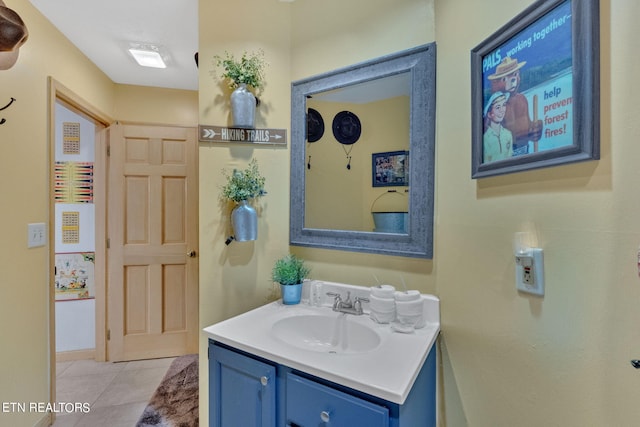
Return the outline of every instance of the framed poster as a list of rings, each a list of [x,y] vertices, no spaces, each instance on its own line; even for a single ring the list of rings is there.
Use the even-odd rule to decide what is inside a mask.
[[[80,253],[55,253],[55,301],[86,299],[95,297],[95,278],[94,273],[95,253],[91,252],[84,252]]]
[[[497,31],[471,51],[472,123],[472,179],[574,162],[599,159],[599,0],[539,0]]]
[[[54,194],[55,203],[93,203],[94,197],[94,191],[93,187],[94,177],[94,162],[55,162],[54,171],[55,175]]]
[[[408,179],[409,177],[409,151],[392,151],[394,152],[372,153],[372,187],[398,186],[405,186],[409,185]]]

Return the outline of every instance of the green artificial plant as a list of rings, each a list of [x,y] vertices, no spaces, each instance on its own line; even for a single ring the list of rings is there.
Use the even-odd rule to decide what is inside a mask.
[[[230,175],[225,169],[223,173],[228,182],[222,187],[222,196],[237,203],[248,199],[262,196],[266,194],[264,187],[265,183],[265,179],[259,172],[257,160],[255,158],[250,161],[248,166],[245,170],[241,171],[234,169]]]
[[[264,58],[264,52],[260,49],[258,53],[252,52],[251,54],[244,52],[239,60],[234,57],[234,55],[226,51],[224,57],[217,55],[213,57],[217,66],[221,67],[225,70],[221,75],[222,78],[228,80],[229,89],[235,89],[243,83],[257,90],[263,89],[264,83],[264,69],[267,64]]]
[[[295,255],[289,254],[284,257],[277,260],[274,265],[272,271],[272,280],[283,285],[293,285],[302,283],[309,273],[310,269],[305,264],[304,260],[297,258]]]

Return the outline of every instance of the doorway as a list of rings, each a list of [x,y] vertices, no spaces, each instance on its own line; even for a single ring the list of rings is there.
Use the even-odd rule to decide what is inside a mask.
[[[54,242],[61,229],[73,233],[83,232],[83,225],[61,223],[56,216],[56,167],[55,158],[57,125],[56,106],[59,103],[95,124],[92,198],[95,209],[95,243],[93,300],[95,304],[95,350],[79,353],[78,358],[91,358],[97,361],[129,360],[140,358],[167,357],[183,351],[198,352],[198,305],[197,250],[198,246],[197,201],[197,134],[194,128],[173,128],[149,125],[114,125],[114,120],[87,103],[54,79],[49,78],[49,135],[50,171],[49,241]],[[153,233],[163,221],[166,225],[158,235],[178,252],[168,255],[166,247],[144,248],[136,242],[135,249],[138,259],[131,265],[112,263],[111,258],[121,260],[126,239],[122,240],[122,222],[115,218],[141,220],[137,206],[139,194],[134,196],[127,190],[132,202],[129,206],[109,196],[111,186],[117,186],[122,174],[122,148],[127,157],[138,163],[146,146],[155,146],[155,159],[169,159],[169,169],[179,169],[178,162],[186,156],[191,167],[187,172],[188,178],[164,171],[158,176],[168,178],[156,186],[160,191],[159,203],[163,213],[147,228]],[[111,297],[128,291],[131,296],[141,296],[141,289],[159,279],[163,284],[140,301],[158,300],[161,308],[171,307],[170,316],[165,316],[154,328],[184,344],[181,351],[175,346],[137,355],[126,354],[114,357],[114,347],[109,339],[115,335],[122,342],[123,337],[139,335],[143,317],[132,317],[130,313],[140,313],[130,302],[136,299],[125,300],[127,307],[123,310],[125,322],[112,311],[119,303]],[[49,317],[50,353],[50,394],[52,403],[56,398],[56,290],[54,286],[56,271],[56,255],[53,243],[50,247],[50,313]],[[170,258],[148,268],[146,276],[140,257],[158,249]],[[132,179],[133,190],[142,190],[143,171],[151,168],[139,163]],[[132,129],[153,134],[146,142],[139,132],[133,137],[122,129]],[[179,203],[187,198],[191,207],[188,214],[181,214]],[[115,149],[117,156],[109,156],[111,140],[117,141]],[[145,308],[149,318],[157,319],[151,306]],[[182,143],[181,135],[189,134],[187,145]],[[179,242],[181,229],[188,240]],[[136,227],[133,237],[141,237],[140,229]],[[182,312],[177,312],[180,301],[184,301]],[[189,294],[183,289],[188,278]],[[157,336],[147,339],[156,344]],[[176,227],[179,219],[183,219],[181,227]],[[170,299],[174,304],[170,306],[165,304]],[[110,234],[119,233],[114,240]],[[157,202],[150,209],[158,208]]]
[[[56,398],[56,364],[57,358],[56,341],[56,251],[54,242],[61,236],[55,234],[63,228],[60,219],[56,219],[56,143],[58,127],[56,115],[56,109],[59,104],[95,125],[93,146],[94,158],[91,167],[92,186],[91,197],[95,217],[92,233],[95,241],[93,269],[93,289],[91,298],[82,298],[93,302],[91,309],[95,314],[94,349],[86,351],[69,352],[68,357],[91,357],[98,361],[106,361],[105,327],[106,323],[106,248],[104,243],[106,239],[106,189],[105,130],[113,121],[110,117],[84,101],[59,82],[50,77],[48,82],[49,92],[49,155],[50,159],[49,200],[49,239],[51,243],[49,257],[49,291],[50,381],[50,394],[52,403]],[[73,233],[79,233],[81,224],[70,222],[67,230]],[[69,137],[70,146],[79,142],[80,135],[71,135],[72,130]],[[70,209],[71,216],[79,217],[79,211]],[[73,287],[84,280],[84,276],[75,281]],[[86,310],[86,305],[81,310]]]

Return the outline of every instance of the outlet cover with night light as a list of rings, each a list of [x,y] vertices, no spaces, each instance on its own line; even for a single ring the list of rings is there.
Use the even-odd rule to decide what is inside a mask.
[[[516,255],[516,287],[518,291],[524,292],[540,296],[544,296],[544,273],[543,250],[539,248],[530,248],[529,255],[520,256]]]
[[[535,247],[534,238],[530,233],[516,233],[514,240],[514,248],[516,264],[515,268],[516,272],[516,287],[518,291],[532,294],[540,296],[544,296],[544,266],[543,249]]]

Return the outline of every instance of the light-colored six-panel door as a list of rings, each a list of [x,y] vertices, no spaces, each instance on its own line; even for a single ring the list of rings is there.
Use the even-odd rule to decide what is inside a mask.
[[[110,139],[108,206],[109,265],[108,272],[108,358],[112,361],[131,360],[174,356],[198,352],[198,240],[197,137],[195,128],[130,125],[114,125],[109,129]]]

